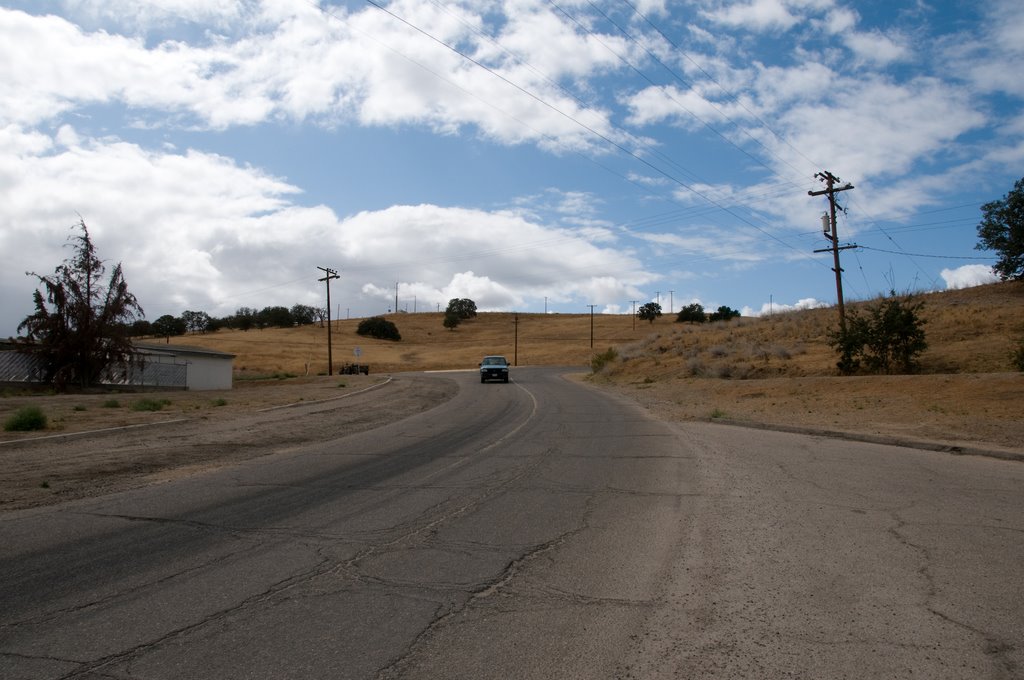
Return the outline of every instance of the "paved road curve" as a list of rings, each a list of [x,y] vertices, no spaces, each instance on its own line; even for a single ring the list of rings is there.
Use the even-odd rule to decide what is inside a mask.
[[[559,678],[840,677],[1024,678],[1024,465],[695,423],[670,426],[547,369],[518,369],[513,383],[480,385],[473,373],[397,377],[401,380],[456,380],[461,389],[451,401],[382,429],[262,457],[234,468],[124,494],[0,516],[0,678]]]

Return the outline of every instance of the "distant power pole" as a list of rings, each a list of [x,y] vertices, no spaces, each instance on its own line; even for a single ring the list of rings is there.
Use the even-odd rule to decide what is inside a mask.
[[[514,361],[513,366],[516,367],[518,366],[518,337],[519,315],[518,313],[515,313],[514,318]]]
[[[815,177],[826,184],[826,189],[817,191],[808,191],[808,195],[813,196],[828,195],[830,210],[828,215],[823,216],[823,232],[826,239],[830,240],[831,248],[815,250],[814,252],[827,252],[831,250],[833,254],[837,294],[837,303],[840,322],[840,330],[845,333],[846,325],[844,299],[842,285],[842,269],[840,265],[839,251],[859,247],[855,245],[848,245],[840,247],[837,232],[837,206],[835,197],[836,193],[853,189],[854,185],[847,183],[836,188],[835,184],[841,180],[828,171],[815,173]]]
[[[670,311],[669,309],[670,314],[674,314],[674,299],[673,297],[674,291],[670,290],[669,292],[670,296]]]
[[[590,326],[590,347],[593,348],[594,344],[594,309],[597,305],[590,304],[592,305],[588,305],[590,308],[590,317],[591,321]]]
[[[333,375],[332,338],[331,340],[331,321],[330,310],[331,306],[330,299],[330,280],[339,278],[337,271],[332,269],[318,266],[317,268],[325,273],[324,277],[317,280],[326,282],[327,303],[326,307],[327,317],[327,327],[328,331],[327,335],[328,357],[328,376]]]
[[[630,302],[632,305],[632,320],[633,318],[632,327],[635,332],[636,310],[636,306],[637,300],[631,300]]]
[[[399,289],[399,282],[396,282],[395,305],[394,309],[396,314],[397,314],[399,309],[398,305]]]

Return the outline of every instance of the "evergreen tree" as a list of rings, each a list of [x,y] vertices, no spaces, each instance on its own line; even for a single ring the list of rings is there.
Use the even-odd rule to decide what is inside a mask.
[[[70,238],[74,255],[55,268],[53,276],[43,276],[30,271],[26,273],[37,278],[46,294],[37,288],[33,295],[35,311],[20,323],[17,330],[26,334],[18,340],[19,350],[30,353],[44,362],[46,380],[62,391],[73,385],[88,387],[107,379],[116,380],[133,364],[134,354],[130,339],[132,323],[145,314],[133,294],[129,293],[120,262],[114,267],[106,284],[101,281],[106,268],[99,258],[85,222],[81,220],[78,225],[82,234]]]

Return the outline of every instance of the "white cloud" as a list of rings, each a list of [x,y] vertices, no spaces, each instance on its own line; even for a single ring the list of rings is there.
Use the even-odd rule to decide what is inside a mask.
[[[900,85],[881,77],[867,77],[859,79],[844,78],[823,84],[830,96],[820,102],[808,102],[793,107],[781,115],[790,145],[797,148],[814,149],[817,157],[828,159],[830,166],[844,169],[843,174],[853,177],[887,177],[904,175],[918,162],[941,151],[944,146],[986,123],[986,116],[979,111],[968,92],[933,78],[918,78]]]
[[[886,35],[879,31],[871,31],[869,32],[854,32],[843,36],[843,42],[855,55],[858,62],[882,66],[906,59],[911,55],[905,39],[901,36],[895,35]]]
[[[702,227],[675,231],[668,233],[636,233],[636,237],[653,244],[660,246],[659,250],[670,252],[677,258],[683,255],[693,255],[691,262],[708,259],[750,263],[762,261],[770,256],[764,249],[763,239],[742,229],[725,229],[714,227]]]
[[[753,316],[764,316],[802,310],[830,307],[828,303],[822,302],[814,298],[803,298],[792,304],[789,304],[771,301],[763,303],[758,311],[749,306],[745,306],[740,310],[743,317]]]
[[[465,125],[476,126],[484,136],[512,144],[533,140],[552,150],[598,148],[606,144],[574,121],[579,120],[602,136],[624,142],[631,139],[612,126],[609,112],[596,106],[584,107],[553,84],[564,78],[584,79],[610,68],[623,68],[616,55],[630,50],[624,38],[608,35],[597,38],[572,29],[548,8],[536,7],[511,15],[494,41],[503,47],[499,50],[467,29],[483,19],[467,15],[464,24],[442,7],[410,1],[388,7],[440,40],[459,45],[494,72],[479,67],[419,32],[372,7],[349,15],[338,9],[329,17],[308,4],[259,2],[254,13],[240,18],[235,37],[224,35],[208,38],[205,45],[166,40],[150,47],[143,38],[84,30],[63,18],[0,9],[0,63],[7,64],[0,86],[0,119],[35,125],[76,107],[98,104],[123,104],[139,110],[147,119],[186,117],[196,126],[217,129],[281,119],[301,122],[311,118],[326,125],[353,118],[367,125],[423,124],[448,134]],[[199,5],[181,0],[181,8],[152,4],[142,5],[134,21],[160,21],[160,16],[195,10]],[[227,16],[227,4],[210,10],[211,15]],[[81,8],[97,11],[102,4],[91,2]]]
[[[946,284],[947,289],[959,289],[994,283],[1000,280],[989,265],[971,264],[954,269],[942,269],[941,275]]]
[[[481,309],[522,309],[528,296],[611,304],[639,295],[638,287],[654,279],[608,229],[596,226],[566,227],[528,220],[519,214],[425,205],[361,212],[342,220],[328,207],[297,205],[300,190],[286,181],[218,155],[196,151],[152,151],[118,139],[87,139],[68,126],[60,127],[55,139],[9,126],[0,132],[0,198],[8,225],[0,233],[0,287],[6,292],[0,307],[9,334],[29,310],[33,280],[23,275],[26,270],[48,273],[67,256],[63,246],[80,213],[86,221],[102,258],[123,264],[128,284],[151,318],[197,308],[222,317],[242,306],[317,304],[322,293],[315,267],[328,265],[339,270],[342,278],[332,286],[332,297],[355,313],[380,313],[393,299],[393,281],[399,281],[402,299],[430,308],[453,297],[472,297]],[[586,209],[584,195],[556,194],[561,209],[574,203]]]
[[[799,17],[793,14],[784,0],[749,0],[749,2],[731,4],[714,10],[701,12],[702,14],[713,22],[727,26],[761,32],[777,32],[787,30],[799,22]]]
[[[237,20],[241,14],[242,4],[235,0],[63,0],[62,4],[70,14],[84,20],[96,22],[108,22],[131,29],[143,29],[181,22],[210,23],[217,25],[225,25],[232,20]]]

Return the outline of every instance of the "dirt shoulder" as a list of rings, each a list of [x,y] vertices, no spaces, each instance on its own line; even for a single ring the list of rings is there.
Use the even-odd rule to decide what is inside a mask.
[[[0,433],[0,512],[53,504],[148,485],[310,443],[387,425],[396,415],[423,412],[455,395],[456,383],[416,374],[399,374],[393,379],[386,376],[324,377],[238,383],[235,389],[222,392],[168,392],[139,394],[17,395],[0,398],[0,420],[24,405],[38,405],[49,417],[52,425],[46,432]],[[647,378],[632,382],[580,379],[635,400],[659,418],[670,421],[708,420],[829,434],[887,438],[895,442],[935,443],[950,449],[1000,451],[1024,458],[1024,422],[1019,413],[1024,399],[1024,375],[1017,373],[746,380],[691,379],[654,381]],[[133,405],[145,400],[161,403],[160,411],[134,410]]]
[[[398,413],[406,416],[426,410],[452,397],[458,389],[454,382],[409,375],[394,380],[386,376],[296,379],[266,384],[241,384],[231,392],[190,392],[105,395],[19,396],[0,399],[0,418],[26,404],[38,405],[50,416],[54,426],[46,432],[24,433],[3,432],[0,436],[0,512],[51,504],[143,486],[285,450],[304,443],[328,440],[392,423]],[[167,401],[160,411],[135,411],[131,405],[143,400]],[[121,406],[103,406],[116,398]]]
[[[785,378],[753,380],[721,380],[697,378],[676,380],[594,381],[598,385],[636,400],[659,418],[675,421],[709,420],[801,431],[828,433],[904,443],[934,444],[948,449],[981,450],[1024,455],[1024,423],[1020,406],[1024,401],[1024,374],[1018,373]]]

